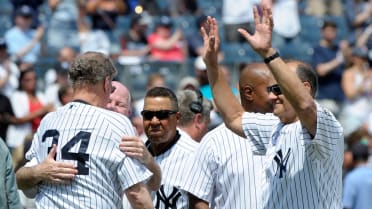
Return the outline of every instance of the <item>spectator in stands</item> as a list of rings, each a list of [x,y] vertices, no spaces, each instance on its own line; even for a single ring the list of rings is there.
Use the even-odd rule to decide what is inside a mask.
[[[6,141],[8,126],[9,126],[9,122],[6,117],[13,116],[14,116],[14,114],[10,101],[8,97],[4,95],[0,92],[0,138]]]
[[[56,52],[63,47],[70,46],[75,48],[79,48],[78,31],[78,27],[77,23],[78,17],[78,13],[77,4],[75,0],[49,0],[48,4],[52,12],[48,22],[47,40],[46,38],[47,46],[49,51]]]
[[[305,11],[307,15],[317,16],[319,17],[323,17],[327,15],[334,16],[339,16],[343,15],[343,0],[306,0],[306,6]]]
[[[15,26],[9,29],[5,34],[5,38],[8,48],[8,52],[13,60],[17,63],[35,63],[39,57],[40,51],[40,42],[42,37],[44,33],[44,27],[40,26],[35,30],[31,28],[32,18],[33,11],[31,7],[25,5],[19,8],[18,8],[15,14]]]
[[[69,85],[66,84],[66,85],[61,86],[58,91],[58,97],[59,101],[62,106],[72,101],[73,99],[73,88]]]
[[[36,28],[41,24],[41,20],[39,20],[39,8],[44,2],[44,0],[10,0],[13,6],[13,16],[14,18],[16,14],[18,9],[25,5],[31,8],[32,8],[32,16],[31,14],[32,21],[31,26],[32,28]]]
[[[173,33],[172,28],[173,24],[171,19],[167,16],[162,16],[159,20],[155,27],[155,31],[148,36],[148,41],[150,48],[150,59],[154,61],[164,61],[183,62],[187,57],[187,46],[184,40],[182,31],[180,29],[176,29]]]
[[[17,66],[10,58],[7,52],[7,45],[4,39],[0,37],[0,93],[4,94],[5,96],[10,97],[12,94],[18,87],[19,70]]]
[[[200,29],[203,25],[206,19],[206,16],[204,15],[200,15],[202,16],[197,17],[195,21],[196,23],[195,25],[196,27],[193,33],[190,33],[187,37],[187,41],[188,51],[189,57],[194,58],[195,58],[202,55],[203,45],[203,41],[202,37],[200,33]]]
[[[91,17],[92,21],[92,29],[94,30],[98,30],[111,31],[115,29],[116,19],[119,15],[124,15],[127,11],[127,6],[124,0],[86,0],[86,7],[87,15]]]
[[[195,77],[189,76],[182,78],[179,82],[177,87],[177,91],[188,90],[198,91],[200,86],[198,81]]]
[[[170,16],[175,17],[182,15],[196,15],[198,11],[198,7],[197,0],[168,0],[169,4],[169,10]]]
[[[228,42],[245,42],[244,38],[237,32],[237,28],[243,28],[247,30],[253,34],[254,30],[254,20],[252,11],[254,6],[260,2],[259,0],[237,0],[233,1],[229,0],[223,0],[222,13],[222,22],[224,27],[225,40]]]
[[[150,49],[148,45],[146,31],[148,26],[151,22],[151,18],[148,16],[136,16],[131,19],[130,26],[129,30],[124,34],[120,37],[121,55],[124,60],[120,59],[127,62],[122,63],[124,64],[131,61],[127,59],[136,59],[136,64],[144,59],[149,53]]]
[[[356,46],[358,47],[362,47],[367,48],[369,52],[368,51],[369,57],[368,55],[369,65],[372,66],[372,22],[363,32],[358,38],[356,42]]]
[[[212,90],[211,89],[207,76],[206,66],[202,58],[203,57],[198,57],[194,62],[194,67],[196,72],[195,72],[200,84],[200,90],[203,96],[207,99],[211,101],[213,100]],[[224,72],[224,77],[229,83],[231,82],[231,78],[229,69],[225,66],[224,65],[220,65],[220,70]],[[231,85],[231,90],[236,96],[238,93],[238,91],[235,86]]]
[[[368,113],[372,112],[372,71],[369,66],[368,61],[368,52],[366,48],[357,47],[352,50],[352,57],[351,61],[352,65],[343,72],[342,79],[342,88],[346,96],[346,100],[342,111],[340,115],[340,121],[344,127],[344,131],[346,138],[352,133],[357,130],[365,123],[368,118]]]
[[[73,48],[69,47],[64,47],[59,50],[59,54],[56,62],[53,69],[47,70],[49,71],[45,74],[50,76],[52,81],[45,82],[47,83],[51,83],[45,87],[45,97],[46,95],[48,101],[52,103],[57,107],[61,106],[61,104],[58,98],[58,91],[61,86],[67,85],[68,81],[68,72],[70,65],[75,57],[76,57],[76,52]],[[52,78],[54,77],[55,79]]]
[[[349,36],[349,40],[351,43],[355,43],[355,42],[361,34],[368,26],[372,21],[372,1],[364,0],[348,0],[350,1],[345,1],[345,16],[351,32]]]
[[[298,3],[297,0],[273,0],[273,17],[275,24],[273,30],[274,31],[273,36],[273,46],[277,48],[284,47],[287,42],[291,41],[296,38],[300,31],[301,27],[299,17]]]
[[[335,42],[337,33],[337,25],[333,22],[329,21],[325,21],[321,29],[322,37],[318,45],[314,47],[314,51],[312,59],[312,64],[318,75],[319,79],[319,87],[318,94],[316,98],[319,103],[326,107],[336,115],[336,118],[341,110],[341,108],[345,98],[343,91],[341,87],[341,80],[343,72],[345,68],[345,55],[346,57],[348,47],[347,42],[341,41],[338,46]]]
[[[359,142],[354,145],[351,149],[353,158],[354,169],[347,174],[344,181],[343,204],[343,209],[363,209],[370,208],[372,204],[371,194],[372,188],[371,180],[372,178],[372,167],[368,166],[367,161],[368,161],[369,153],[368,146]]]
[[[124,15],[128,9],[126,4],[124,0],[86,0],[85,2],[81,2],[79,6],[80,11],[87,15],[91,20],[91,27],[86,27],[84,31],[80,31],[81,52],[96,51],[108,54],[110,53],[110,46],[111,42],[110,37],[111,33],[115,30],[116,24],[116,20],[119,15]]]
[[[12,107],[14,113],[17,118],[23,118],[22,124],[9,126],[7,136],[7,143],[10,148],[15,148],[23,144],[25,137],[29,134],[35,132],[39,125],[42,117],[47,113],[54,110],[53,104],[47,103],[45,97],[42,93],[37,91],[36,87],[37,83],[36,76],[36,72],[31,68],[22,71],[20,75],[19,86],[18,90],[11,95],[10,99]]]

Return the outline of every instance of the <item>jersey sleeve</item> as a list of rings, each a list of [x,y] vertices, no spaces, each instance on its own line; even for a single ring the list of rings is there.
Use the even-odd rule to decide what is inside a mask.
[[[25,157],[26,159],[30,161],[32,160],[33,162],[40,163],[38,154],[39,152],[40,143],[38,135],[38,132],[36,132],[33,137],[33,139],[30,147],[28,151],[26,152]]]
[[[265,114],[251,113],[245,112],[242,117],[242,128],[247,139],[251,140],[252,146],[252,150],[254,154],[262,155],[266,153],[267,147],[270,141],[272,131],[274,127],[278,122],[278,118],[271,114]]]
[[[138,183],[147,181],[151,176],[152,174],[146,167],[137,160],[134,159],[127,156],[125,157],[124,157],[122,162],[117,172],[118,172],[119,179],[122,186],[123,190],[124,191],[130,187]]]
[[[342,126],[340,124],[336,119],[332,113],[328,110],[321,107],[317,103],[317,125],[316,134],[314,138],[309,142],[315,145],[315,152],[312,153],[318,158],[322,159],[326,159],[331,156],[335,156],[334,152],[340,155],[344,154],[343,153],[344,139]]]
[[[216,152],[215,146],[213,142],[213,137],[207,134],[202,140],[196,152],[190,157],[189,162],[185,168],[183,173],[188,173],[187,177],[181,182],[180,187],[181,189],[186,191],[205,201],[210,202],[212,201],[212,195],[214,184],[214,180],[216,176],[216,171],[218,167],[217,156],[215,156]]]

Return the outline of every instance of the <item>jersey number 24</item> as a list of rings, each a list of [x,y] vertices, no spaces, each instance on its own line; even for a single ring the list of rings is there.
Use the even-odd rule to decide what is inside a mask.
[[[77,161],[78,176],[79,175],[89,175],[89,169],[90,168],[86,167],[86,162],[89,161],[89,154],[86,153],[90,139],[91,133],[89,132],[81,131],[71,139],[62,147],[61,152],[61,158],[64,160],[73,160]],[[52,144],[48,149],[48,153],[49,153],[53,145],[54,144],[58,145],[58,140],[60,135],[58,131],[58,130],[53,129],[51,130],[47,130],[42,137],[42,143],[43,141],[44,143],[47,138],[52,137]],[[77,153],[73,152],[70,152],[71,148],[75,145],[80,142],[81,141],[78,152]]]

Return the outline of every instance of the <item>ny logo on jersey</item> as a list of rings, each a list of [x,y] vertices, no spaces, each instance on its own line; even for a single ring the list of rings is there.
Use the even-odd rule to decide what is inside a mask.
[[[180,191],[177,188],[173,187],[172,186],[172,190],[169,194],[169,196],[167,196],[167,194],[165,191],[164,185],[162,185],[158,191],[156,193],[156,201],[155,208],[158,209],[162,208],[167,209],[176,209],[177,207],[177,202],[181,195]],[[162,203],[163,207],[159,207]]]
[[[274,160],[277,164],[277,169],[275,175],[276,176],[280,177],[278,178],[283,178],[284,175],[287,170],[287,163],[291,152],[291,148],[289,148],[287,154],[283,157],[282,150],[277,151],[277,153],[275,157],[274,156]]]

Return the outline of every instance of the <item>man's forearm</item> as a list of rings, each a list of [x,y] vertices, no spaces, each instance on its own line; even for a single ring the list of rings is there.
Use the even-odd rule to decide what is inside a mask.
[[[16,173],[16,177],[18,188],[22,190],[29,189],[30,189],[38,185],[41,181],[42,180],[40,176],[38,176],[36,170],[37,170],[37,166],[32,166],[30,167],[23,167],[19,169]]]
[[[153,174],[151,178],[149,180],[146,185],[147,185],[148,189],[153,190],[151,191],[156,191],[160,188],[161,182],[161,177],[162,175],[161,170],[159,166],[153,158],[152,159],[152,160],[146,164],[147,169],[151,171]]]

